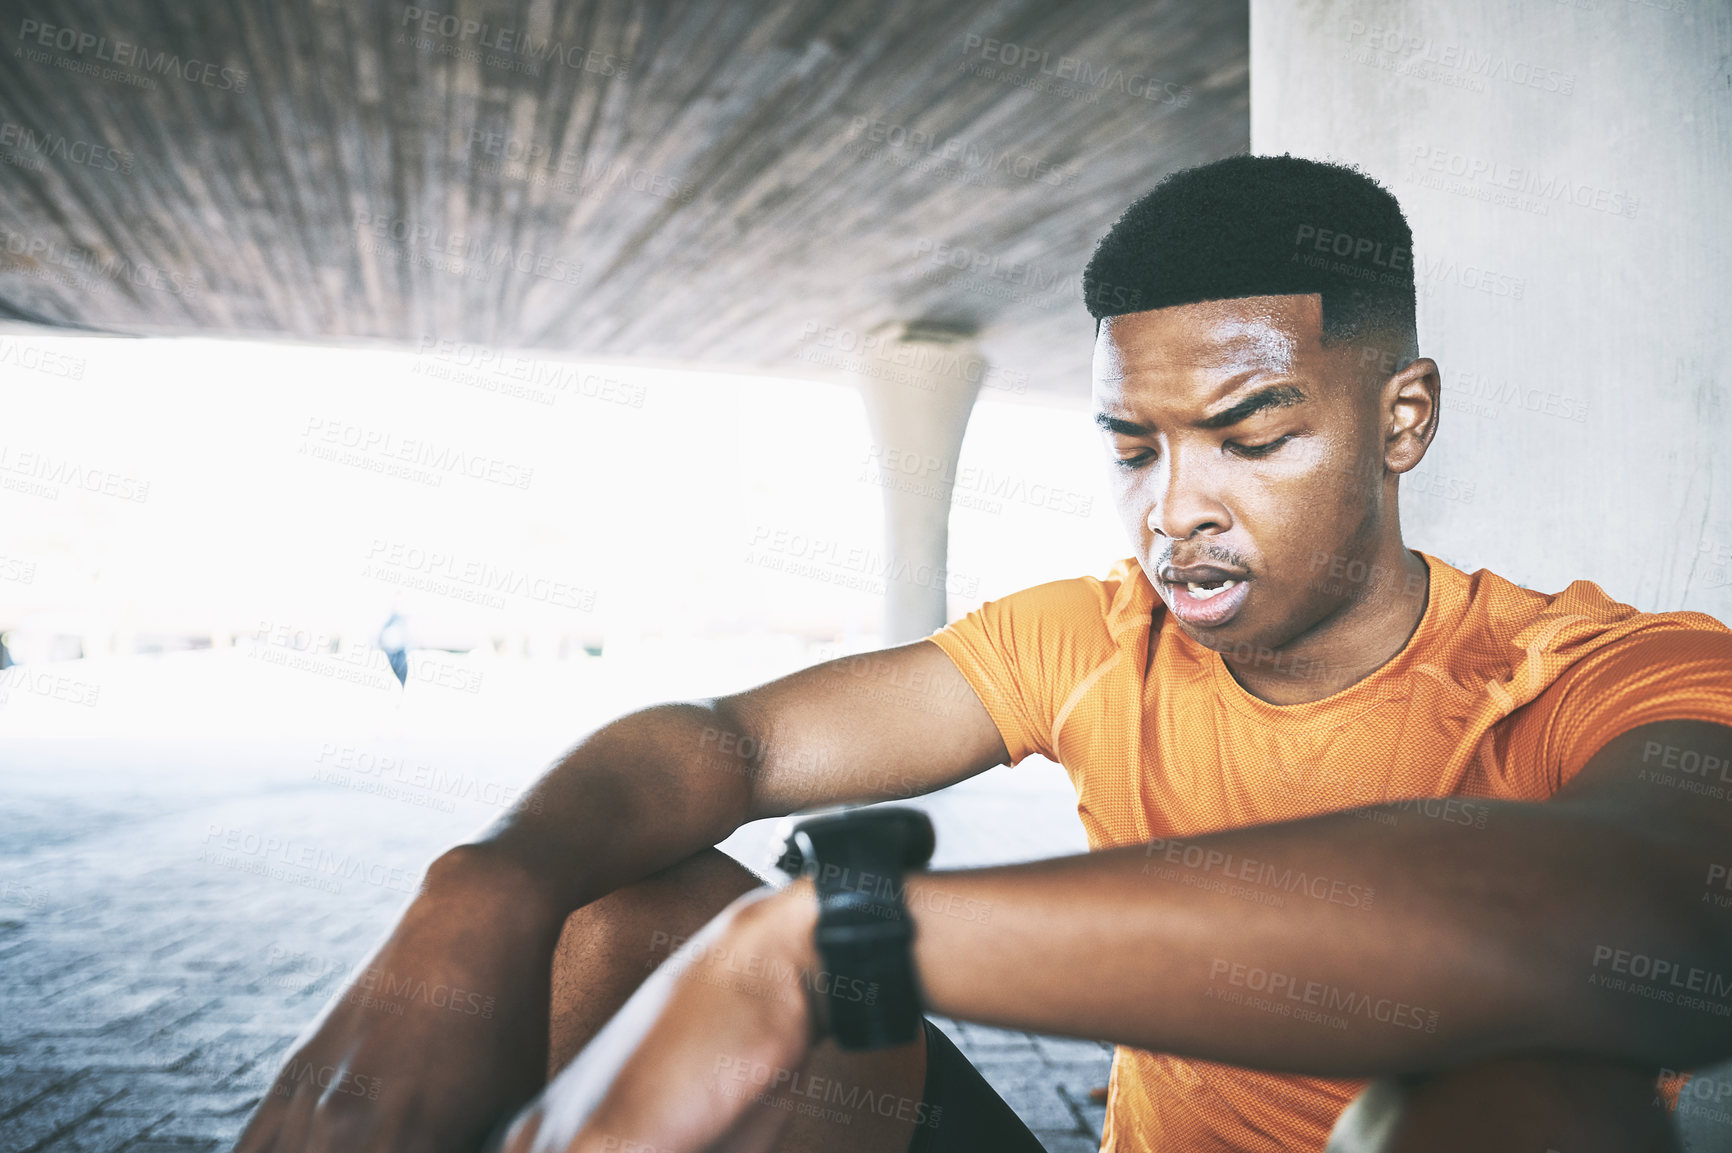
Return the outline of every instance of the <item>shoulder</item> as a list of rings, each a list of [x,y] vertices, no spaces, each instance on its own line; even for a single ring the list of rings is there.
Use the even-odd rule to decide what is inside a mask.
[[[1156,597],[1134,559],[1116,562],[1103,577],[1085,576],[1035,585],[985,603],[928,638],[952,659],[998,726],[1013,763],[1035,750],[1056,759],[1052,731],[1066,701],[1079,685],[1113,663],[1126,645],[1135,643],[1139,615],[1146,631]]]
[[[1640,679],[1658,681],[1668,667],[1707,660],[1711,663],[1732,662],[1732,630],[1708,614],[1687,611],[1645,612],[1613,598],[1595,582],[1578,579],[1554,594],[1527,589],[1483,568],[1470,575],[1447,565],[1438,574],[1446,587],[1446,595],[1458,598],[1461,615],[1454,646],[1459,662],[1472,666],[1491,683],[1505,689],[1513,704],[1528,702],[1559,680],[1578,681],[1594,670],[1616,667],[1620,681],[1640,672]]]
[[[1107,640],[1139,619],[1145,621],[1159,602],[1136,560],[1128,557],[1113,564],[1104,576],[1083,576],[1038,584],[987,602],[969,616],[994,617],[1024,627],[1053,634],[1071,632]]]
[[[934,641],[963,640],[1050,665],[1072,659],[1100,659],[1150,622],[1151,614],[1160,602],[1135,559],[1129,558],[1114,563],[1103,576],[1082,576],[1035,585],[986,602],[933,636]]]
[[[1732,638],[1732,630],[1709,614],[1690,611],[1646,612],[1616,600],[1595,582],[1579,578],[1557,593],[1546,593],[1519,586],[1483,568],[1471,575],[1460,574],[1467,583],[1469,622],[1474,631],[1527,651],[1585,652],[1641,636],[1699,634]]]

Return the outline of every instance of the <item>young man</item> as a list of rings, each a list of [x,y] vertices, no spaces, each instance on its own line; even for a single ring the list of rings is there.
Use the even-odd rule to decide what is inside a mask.
[[[239,1148],[472,1149],[607,1023],[671,943],[711,922],[679,975],[658,974],[665,1007],[640,999],[627,1013],[646,1028],[591,1115],[582,1076],[561,1078],[520,1118],[512,1149],[1037,1149],[941,1035],[871,1052],[842,1052],[824,1035],[836,984],[815,947],[816,901],[807,879],[772,894],[709,847],[749,819],[931,790],[1038,752],[1068,768],[1093,852],[1079,858],[907,877],[897,893],[913,924],[912,968],[929,1012],[1118,1043],[1104,1147],[1122,1151],[1320,1149],[1345,1106],[1376,1075],[1385,1148],[1668,1148],[1672,1137],[1656,1101],[1655,1075],[1732,1056],[1732,918],[1704,890],[1732,864],[1732,748],[1732,632],[1703,613],[1639,614],[1585,581],[1550,596],[1407,549],[1399,531],[1398,477],[1418,465],[1439,423],[1438,366],[1417,356],[1408,229],[1392,196],[1355,171],[1287,157],[1239,157],[1172,176],[1126,212],[1097,248],[1083,284],[1098,322],[1093,393],[1134,555],[1102,579],[1063,580],[989,603],[926,641],[811,669],[732,698],[647,709],[587,738],[485,837],[441,856],[397,928],[300,1043],[291,1062],[377,1078],[377,1100],[287,1082],[261,1106]],[[406,992],[419,982],[485,992],[499,1007],[490,1018],[427,1010]],[[809,1108],[818,1083],[872,1104],[840,1119]]]

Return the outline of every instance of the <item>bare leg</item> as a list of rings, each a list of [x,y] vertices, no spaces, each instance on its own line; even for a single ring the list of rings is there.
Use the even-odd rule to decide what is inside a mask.
[[[1548,1059],[1489,1060],[1446,1073],[1410,1078],[1384,1078],[1372,1083],[1341,1116],[1331,1137],[1327,1153],[1449,1153],[1470,1149],[1480,1153],[1674,1153],[1681,1148],[1664,1108],[1655,1104],[1655,1072],[1590,1060]]]
[[[721,852],[712,848],[578,910],[567,920],[553,959],[549,1060],[549,1077],[562,1069],[672,951],[740,895],[764,882]],[[816,1050],[797,1082],[785,1073],[775,1085],[736,1080],[741,1093],[760,1096],[762,1108],[779,1110],[789,1118],[778,1148],[789,1152],[819,1149],[841,1153],[904,1153],[912,1136],[925,1073],[924,1041],[911,1046],[867,1054],[843,1054],[827,1041]]]

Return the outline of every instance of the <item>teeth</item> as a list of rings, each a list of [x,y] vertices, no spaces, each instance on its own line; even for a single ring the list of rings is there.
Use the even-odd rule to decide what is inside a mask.
[[[1228,579],[1215,586],[1206,586],[1193,582],[1187,582],[1187,588],[1193,599],[1208,599],[1233,587],[1237,582]]]

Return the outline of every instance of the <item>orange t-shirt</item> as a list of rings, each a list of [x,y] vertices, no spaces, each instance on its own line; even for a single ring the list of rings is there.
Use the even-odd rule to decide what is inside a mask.
[[[1251,695],[1230,676],[1219,654],[1196,643],[1177,626],[1135,560],[1120,561],[1105,579],[1081,578],[1040,585],[986,604],[930,637],[952,658],[989,711],[1015,764],[1034,752],[1064,765],[1077,793],[1077,809],[1093,850],[1210,832],[1413,798],[1474,797],[1537,802],[1554,794],[1613,736],[1653,720],[1692,719],[1732,724],[1732,629],[1698,612],[1640,613],[1580,579],[1556,595],[1527,590],[1485,570],[1468,574],[1417,550],[1431,571],[1427,604],[1414,634],[1392,659],[1364,678],[1314,702],[1278,707]],[[1114,1058],[1103,1151],[1322,1150],[1338,1114],[1366,1082],[1269,1073],[1120,1046]],[[1468,825],[1484,816],[1466,801],[1430,815]]]

